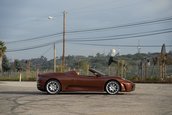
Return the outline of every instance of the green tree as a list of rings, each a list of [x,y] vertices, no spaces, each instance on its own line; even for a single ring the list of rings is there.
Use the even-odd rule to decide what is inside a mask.
[[[21,68],[21,62],[20,61],[16,59],[14,62],[14,66],[17,71],[17,72],[21,70],[22,66]]]
[[[79,69],[82,75],[87,75],[88,73],[89,64],[87,60],[82,60],[80,61],[79,61],[78,65],[79,63],[78,67],[79,66],[78,70]]]
[[[3,56],[2,65],[2,69],[5,73],[6,72],[10,70],[10,64],[8,59],[6,55]]]
[[[0,72],[2,72],[2,60],[7,48],[6,47],[4,42],[0,41]]]

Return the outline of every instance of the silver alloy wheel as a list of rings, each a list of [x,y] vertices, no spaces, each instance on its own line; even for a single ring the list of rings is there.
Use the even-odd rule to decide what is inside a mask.
[[[48,81],[46,85],[46,89],[49,94],[55,94],[60,92],[60,87],[61,89],[60,83],[56,80],[51,80],[49,81]]]
[[[119,83],[116,81],[111,81],[107,83],[106,86],[106,92],[109,94],[113,95],[119,92],[120,88]]]

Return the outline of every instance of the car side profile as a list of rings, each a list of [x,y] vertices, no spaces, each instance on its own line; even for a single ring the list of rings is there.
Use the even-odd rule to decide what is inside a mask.
[[[96,69],[91,68],[88,70],[94,74],[92,76],[78,75],[76,71],[72,71],[61,73],[50,73],[38,74],[37,87],[40,91],[45,91],[49,93],[50,94],[57,94],[61,92],[66,92],[81,91],[85,91],[89,92],[93,91],[102,92],[106,91],[109,94],[113,95],[118,93],[119,92],[127,92],[134,91],[135,89],[135,84],[132,82],[128,80],[126,80],[120,77],[110,76],[104,74],[96,70]]]

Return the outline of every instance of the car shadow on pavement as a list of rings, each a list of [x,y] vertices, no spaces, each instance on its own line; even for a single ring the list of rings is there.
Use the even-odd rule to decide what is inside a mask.
[[[4,95],[2,94],[7,95],[7,94],[14,95],[52,95],[45,92],[33,91],[0,91],[0,95]],[[102,92],[64,92],[60,93],[55,95],[109,95],[109,94]],[[133,95],[130,93],[117,93],[119,94],[115,94],[118,95]]]
[[[104,92],[63,92],[58,95],[110,95]],[[115,94],[118,95],[126,95],[123,93],[117,93],[119,94]]]

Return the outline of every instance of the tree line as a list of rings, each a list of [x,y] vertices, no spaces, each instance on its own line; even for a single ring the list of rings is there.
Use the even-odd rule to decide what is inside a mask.
[[[26,71],[26,70],[29,65],[30,70],[35,71],[38,69],[42,71],[47,70],[53,70],[53,59],[48,60],[46,57],[42,56],[40,58],[24,59],[20,60],[16,59],[14,61],[10,61],[6,55],[3,55],[2,62],[2,68],[3,72],[16,71]],[[69,55],[65,57],[65,66],[70,68],[71,69],[77,69],[84,68],[85,65],[89,65],[89,67],[97,68],[101,70],[104,70],[104,68],[108,68],[108,65],[109,55],[107,55],[103,53],[98,53],[94,56],[79,56]],[[143,53],[139,53],[141,54],[135,53],[137,54],[130,54],[118,56],[114,57],[114,60],[125,60],[128,66],[129,65],[135,66],[139,65],[139,62],[144,59],[146,58],[149,63],[153,65],[157,64],[158,62],[158,60],[153,60],[157,58],[158,58],[160,54],[158,53],[149,53],[147,54]],[[168,65],[172,65],[172,52],[169,52],[167,55],[167,59],[166,64]],[[62,64],[61,63],[62,57],[56,57],[57,62],[57,66]],[[115,65],[116,64],[112,64],[111,66]]]
[[[142,77],[144,69],[146,74],[148,66],[152,66],[152,73],[154,73],[154,71],[158,71],[158,69],[157,70],[154,69],[156,65],[158,67],[161,63],[161,57],[162,57],[160,53],[138,53],[134,54],[120,55],[113,57],[115,59],[108,60],[110,59],[110,55],[109,55],[102,53],[98,53],[94,56],[81,56],[69,55],[65,57],[65,65],[66,71],[73,69],[74,70],[82,71],[83,73],[87,73],[88,67],[90,67],[95,68],[110,74],[111,71],[113,72],[115,71],[117,72],[114,74],[118,74],[124,76],[126,72],[131,73],[128,75],[133,75],[137,73],[136,71],[138,71],[138,77],[139,75],[139,71],[141,70],[140,74]],[[23,59],[21,60],[16,59],[12,61],[8,59],[8,58],[5,54],[7,47],[6,47],[4,42],[0,41],[0,72],[9,72],[30,71],[38,71],[36,70],[43,71],[49,71],[53,70],[54,60],[52,59],[48,60],[46,57],[42,56],[38,58],[27,59]],[[172,65],[172,51],[167,52],[167,59],[165,59],[165,63],[168,67],[168,65]],[[57,71],[60,71],[59,67],[61,66],[62,58],[63,57],[56,57],[56,62]],[[167,70],[171,76],[172,70],[172,69]],[[108,64],[111,60],[116,63],[112,63],[111,65]]]

